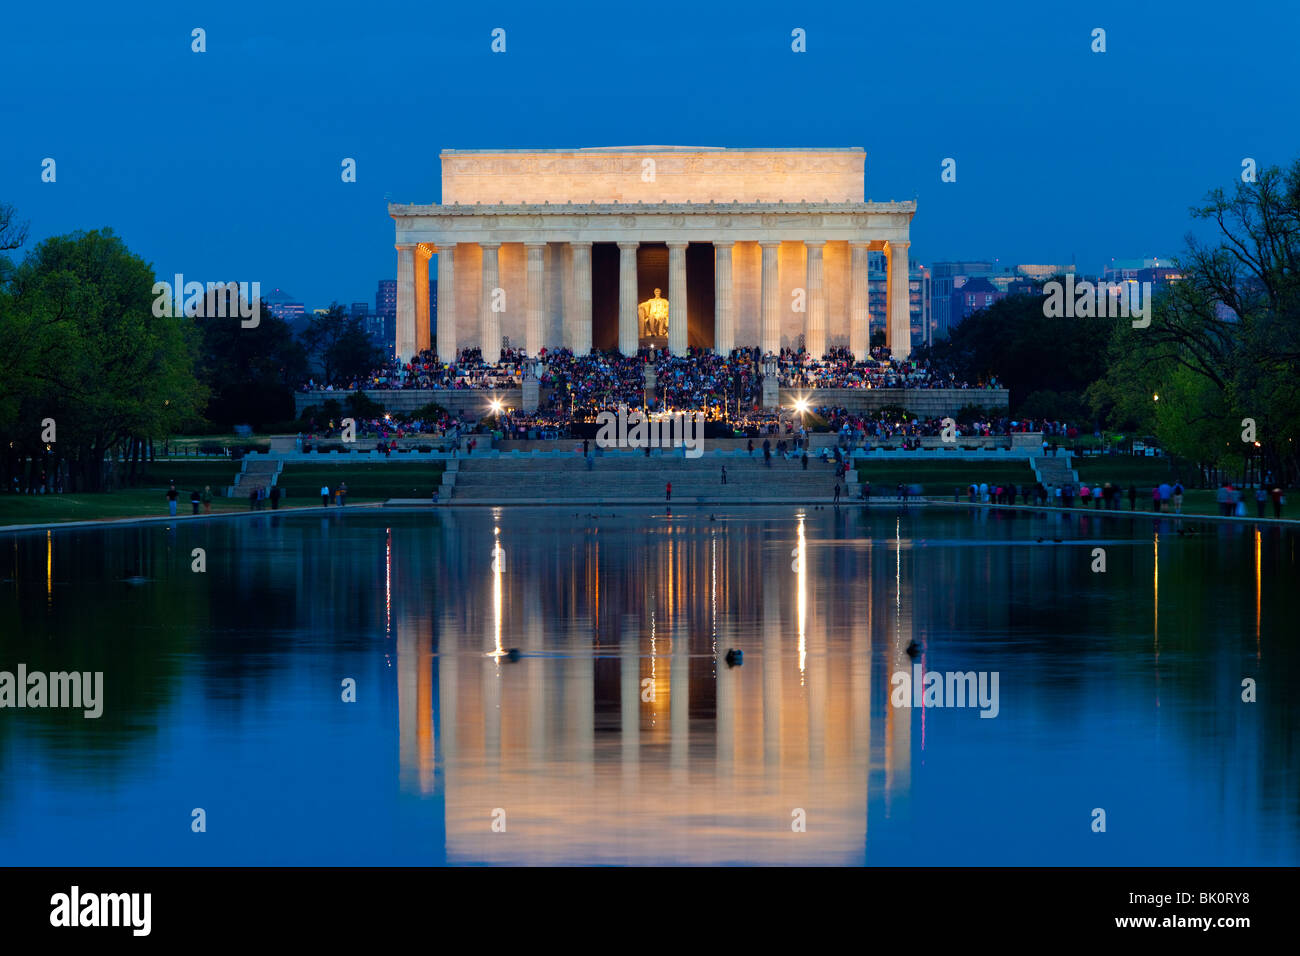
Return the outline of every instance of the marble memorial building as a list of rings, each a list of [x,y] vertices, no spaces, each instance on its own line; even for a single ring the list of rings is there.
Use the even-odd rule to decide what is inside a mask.
[[[396,353],[404,360],[431,346],[445,362],[463,347],[481,347],[485,360],[496,361],[504,344],[537,355],[543,348],[604,349],[630,354],[649,344],[681,355],[692,345],[725,353],[736,347],[759,347],[765,352],[802,345],[817,356],[842,345],[861,358],[870,344],[868,251],[883,251],[888,273],[887,343],[896,358],[910,354],[908,271],[909,230],[916,202],[864,202],[865,151],[860,148],[719,148],[649,146],[575,149],[443,150],[441,204],[389,204],[396,225],[397,285]],[[430,342],[429,273],[435,256],[438,289],[436,342]]]

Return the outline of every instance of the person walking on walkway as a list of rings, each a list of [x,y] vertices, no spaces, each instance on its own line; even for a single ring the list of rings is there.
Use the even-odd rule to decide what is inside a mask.
[[[271,506],[272,510],[277,510],[281,494],[281,490],[277,484],[271,487],[270,496]]]
[[[204,487],[205,488],[202,495],[202,501],[205,514],[211,514],[211,507],[212,495],[210,485]]]
[[[348,492],[346,482],[341,482],[338,492],[340,506],[345,506]]]
[[[198,489],[192,490],[190,499],[192,508],[192,515],[199,515],[199,506],[201,502],[201,496]]]
[[[727,474],[726,469],[724,464],[721,468],[721,482],[722,486],[727,484]]]
[[[1270,493],[1274,508],[1274,518],[1279,520],[1282,516],[1282,506],[1284,503],[1284,498],[1280,486],[1274,486]]]
[[[1173,489],[1173,501],[1176,514],[1181,514],[1181,508],[1185,491],[1179,478],[1175,483]]]
[[[666,502],[671,500],[672,487],[671,482],[666,482]]]
[[[1256,493],[1257,517],[1262,518],[1266,517],[1266,511],[1267,495],[1262,485],[1257,487]]]
[[[841,496],[841,486],[837,480],[834,489],[834,504],[838,506]]]
[[[328,507],[329,505],[330,490],[328,485],[322,485],[321,490],[322,506]]]
[[[168,502],[169,515],[174,517],[177,513],[177,505],[178,493],[174,481],[169,482],[169,487],[166,493],[166,498]]]

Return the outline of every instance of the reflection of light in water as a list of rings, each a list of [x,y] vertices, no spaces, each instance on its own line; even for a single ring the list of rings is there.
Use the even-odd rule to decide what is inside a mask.
[[[391,580],[392,542],[391,528],[386,528],[385,574],[386,636],[391,637],[391,617],[392,603]]]
[[[50,530],[47,530],[47,559],[46,568],[47,576],[46,580],[47,588],[47,604],[52,606],[52,535]]]
[[[1158,594],[1159,562],[1159,535],[1157,531],[1154,536],[1154,561],[1153,584],[1153,597],[1154,619],[1153,625],[1155,649],[1158,660]]]
[[[896,561],[896,634],[901,641],[901,518],[897,518],[896,523],[896,545],[895,549]]]
[[[801,674],[801,686],[806,679],[806,658],[807,654],[806,639],[806,578],[807,558],[804,525],[804,517],[800,514],[798,529],[799,554],[797,578],[797,612],[799,667]]]
[[[1256,526],[1255,531],[1255,604],[1256,617],[1255,630],[1257,649],[1257,661],[1260,657],[1261,596],[1262,588],[1262,569],[1261,530]]]
[[[710,583],[711,599],[711,652],[716,664],[717,644],[717,602],[716,598],[717,582],[716,551],[716,530],[711,535],[711,579]]]
[[[494,636],[494,651],[493,655],[499,668],[501,657],[504,653],[501,637],[502,611],[502,576],[504,568],[504,552],[495,536],[499,534],[499,527],[493,527],[494,541],[492,566],[493,582]]]

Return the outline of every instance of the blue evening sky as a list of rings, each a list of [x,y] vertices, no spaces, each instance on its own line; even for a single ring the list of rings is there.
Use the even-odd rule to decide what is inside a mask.
[[[384,201],[437,201],[439,149],[653,144],[866,147],[866,196],[879,200],[917,198],[911,255],[918,260],[997,257],[1006,262],[1071,262],[1096,272],[1107,259],[1177,254],[1191,225],[1186,210],[1212,187],[1234,185],[1244,157],[1282,166],[1300,154],[1299,3],[1236,5],[1210,2],[988,3],[443,3],[90,3],[9,4],[0,18],[0,196],[31,221],[31,238],[110,225],[164,277],[180,271],[199,281],[252,280],[283,288],[312,307],[374,298],[376,280],[395,275],[394,231]],[[342,158],[358,160],[358,183],[340,181]],[[957,159],[957,183],[939,181],[944,157]],[[494,27],[508,31],[505,55],[489,51]],[[193,27],[207,30],[207,53],[190,52]],[[794,27],[806,29],[808,53],[790,52]],[[1089,50],[1094,27],[1106,29],[1107,53]],[[41,162],[57,161],[57,183],[41,183]]]

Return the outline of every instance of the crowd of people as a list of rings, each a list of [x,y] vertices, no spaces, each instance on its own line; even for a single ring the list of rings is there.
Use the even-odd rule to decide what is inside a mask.
[[[934,374],[923,362],[892,360],[886,347],[873,349],[870,356],[859,362],[846,349],[834,348],[822,360],[805,352],[786,349],[765,356],[757,349],[737,349],[724,356],[707,349],[691,348],[686,356],[674,356],[662,350],[643,350],[633,356],[597,351],[579,355],[568,349],[542,350],[537,359],[529,359],[521,349],[504,349],[497,364],[484,363],[479,348],[462,349],[452,362],[442,362],[432,350],[424,350],[407,362],[393,361],[362,376],[324,384],[309,379],[302,390],[353,391],[360,389],[499,389],[520,387],[528,369],[535,369],[541,389],[550,390],[550,401],[557,409],[564,402],[575,416],[642,402],[647,365],[653,366],[657,379],[655,403],[670,408],[751,407],[759,401],[763,378],[769,366],[774,366],[780,388],[971,388],[970,384]],[[996,380],[975,387],[997,387]]]
[[[871,350],[870,358],[860,362],[845,348],[832,348],[822,360],[815,360],[809,353],[784,349],[775,357],[780,387],[790,388],[875,388],[922,389],[945,388],[959,389],[1000,387],[995,378],[975,386],[963,381],[958,381],[952,372],[945,376],[933,374],[927,363],[909,360],[897,361],[891,359],[888,348],[879,347]]]

